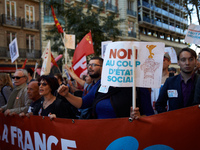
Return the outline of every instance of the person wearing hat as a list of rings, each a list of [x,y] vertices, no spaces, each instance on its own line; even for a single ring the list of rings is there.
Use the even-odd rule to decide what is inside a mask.
[[[165,81],[169,76],[169,73],[168,68],[171,63],[171,58],[167,52],[165,52],[163,59],[163,67],[162,74],[161,87],[159,88],[151,88],[151,102],[154,113],[157,114],[157,111],[155,109],[155,104],[157,100],[159,95],[160,89],[163,85]]]
[[[164,84],[165,80],[169,77],[169,73],[168,69],[170,64],[171,64],[171,58],[167,52],[165,52],[163,60],[163,64],[162,79],[161,84]]]
[[[197,82],[198,76],[194,71],[196,64],[197,59],[197,55],[195,51],[189,48],[184,48],[178,53],[177,57],[178,61],[178,65],[180,66],[180,74],[177,75],[166,79],[166,80],[160,91],[160,93],[157,100],[155,104],[155,107],[158,113],[175,110],[178,109],[190,106],[192,106],[194,101],[194,95],[195,87]],[[168,102],[168,107],[167,105]]]

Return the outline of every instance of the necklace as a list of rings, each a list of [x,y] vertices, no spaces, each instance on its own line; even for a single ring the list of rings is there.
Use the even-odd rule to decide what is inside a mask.
[[[53,103],[54,99],[54,97],[52,98],[48,99],[50,100],[45,100],[43,103],[43,108],[46,109],[49,105]]]

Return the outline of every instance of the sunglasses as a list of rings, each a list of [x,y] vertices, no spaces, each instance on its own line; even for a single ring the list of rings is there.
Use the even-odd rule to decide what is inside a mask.
[[[16,79],[15,78],[18,80],[21,78],[26,77],[24,76],[19,77],[21,76],[13,76],[12,79]]]
[[[43,86],[47,86],[47,83],[38,83],[38,86],[42,85]]]

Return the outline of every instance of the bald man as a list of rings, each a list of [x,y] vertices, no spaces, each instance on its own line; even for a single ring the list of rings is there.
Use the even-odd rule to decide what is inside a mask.
[[[32,81],[28,84],[27,91],[28,97],[31,101],[32,99],[32,101],[29,107],[28,112],[26,115],[29,116],[31,113],[32,115],[32,113],[37,106],[41,104],[42,99],[40,95],[39,94],[39,90],[38,81]],[[25,113],[21,113],[18,115],[23,116],[25,115]]]

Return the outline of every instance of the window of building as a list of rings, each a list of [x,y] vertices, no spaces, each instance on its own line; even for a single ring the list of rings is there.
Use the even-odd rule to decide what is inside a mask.
[[[16,2],[15,1],[5,0],[5,13],[7,16],[8,17],[16,17]]]
[[[128,36],[136,37],[136,33],[134,31],[134,22],[130,21],[128,21]]]
[[[26,21],[31,22],[35,21],[35,17],[34,6],[25,5],[25,17]]]
[[[112,8],[112,0],[107,0],[107,7]]]
[[[165,34],[164,33],[160,33],[159,38],[164,39],[165,39]]]
[[[52,14],[51,8],[49,4],[51,0],[45,0],[44,5],[44,22],[46,23],[50,23],[54,22],[54,20]],[[59,22],[59,23],[63,24],[65,23],[63,17],[61,16],[59,16],[58,9],[61,10],[65,9],[63,8],[65,7],[60,7],[58,8],[54,7],[54,11],[57,18]],[[54,0],[52,0],[57,2],[55,3],[63,4],[63,0]]]
[[[127,1],[128,5],[128,10],[133,10],[133,1],[129,0]]]
[[[154,37],[158,37],[158,32],[157,31],[153,31],[152,34]]]
[[[147,29],[142,27],[140,27],[139,32],[146,35],[147,33]]]
[[[9,51],[9,45],[16,37],[16,33],[14,32],[9,32],[8,30],[7,35],[7,47]]]
[[[35,37],[36,36],[27,34],[26,37],[26,47],[29,53],[30,52],[31,54],[32,50],[36,49],[35,48]]]
[[[147,35],[150,36],[152,36],[152,31],[148,29]]]
[[[168,34],[166,39],[170,41],[170,34],[169,36]]]

